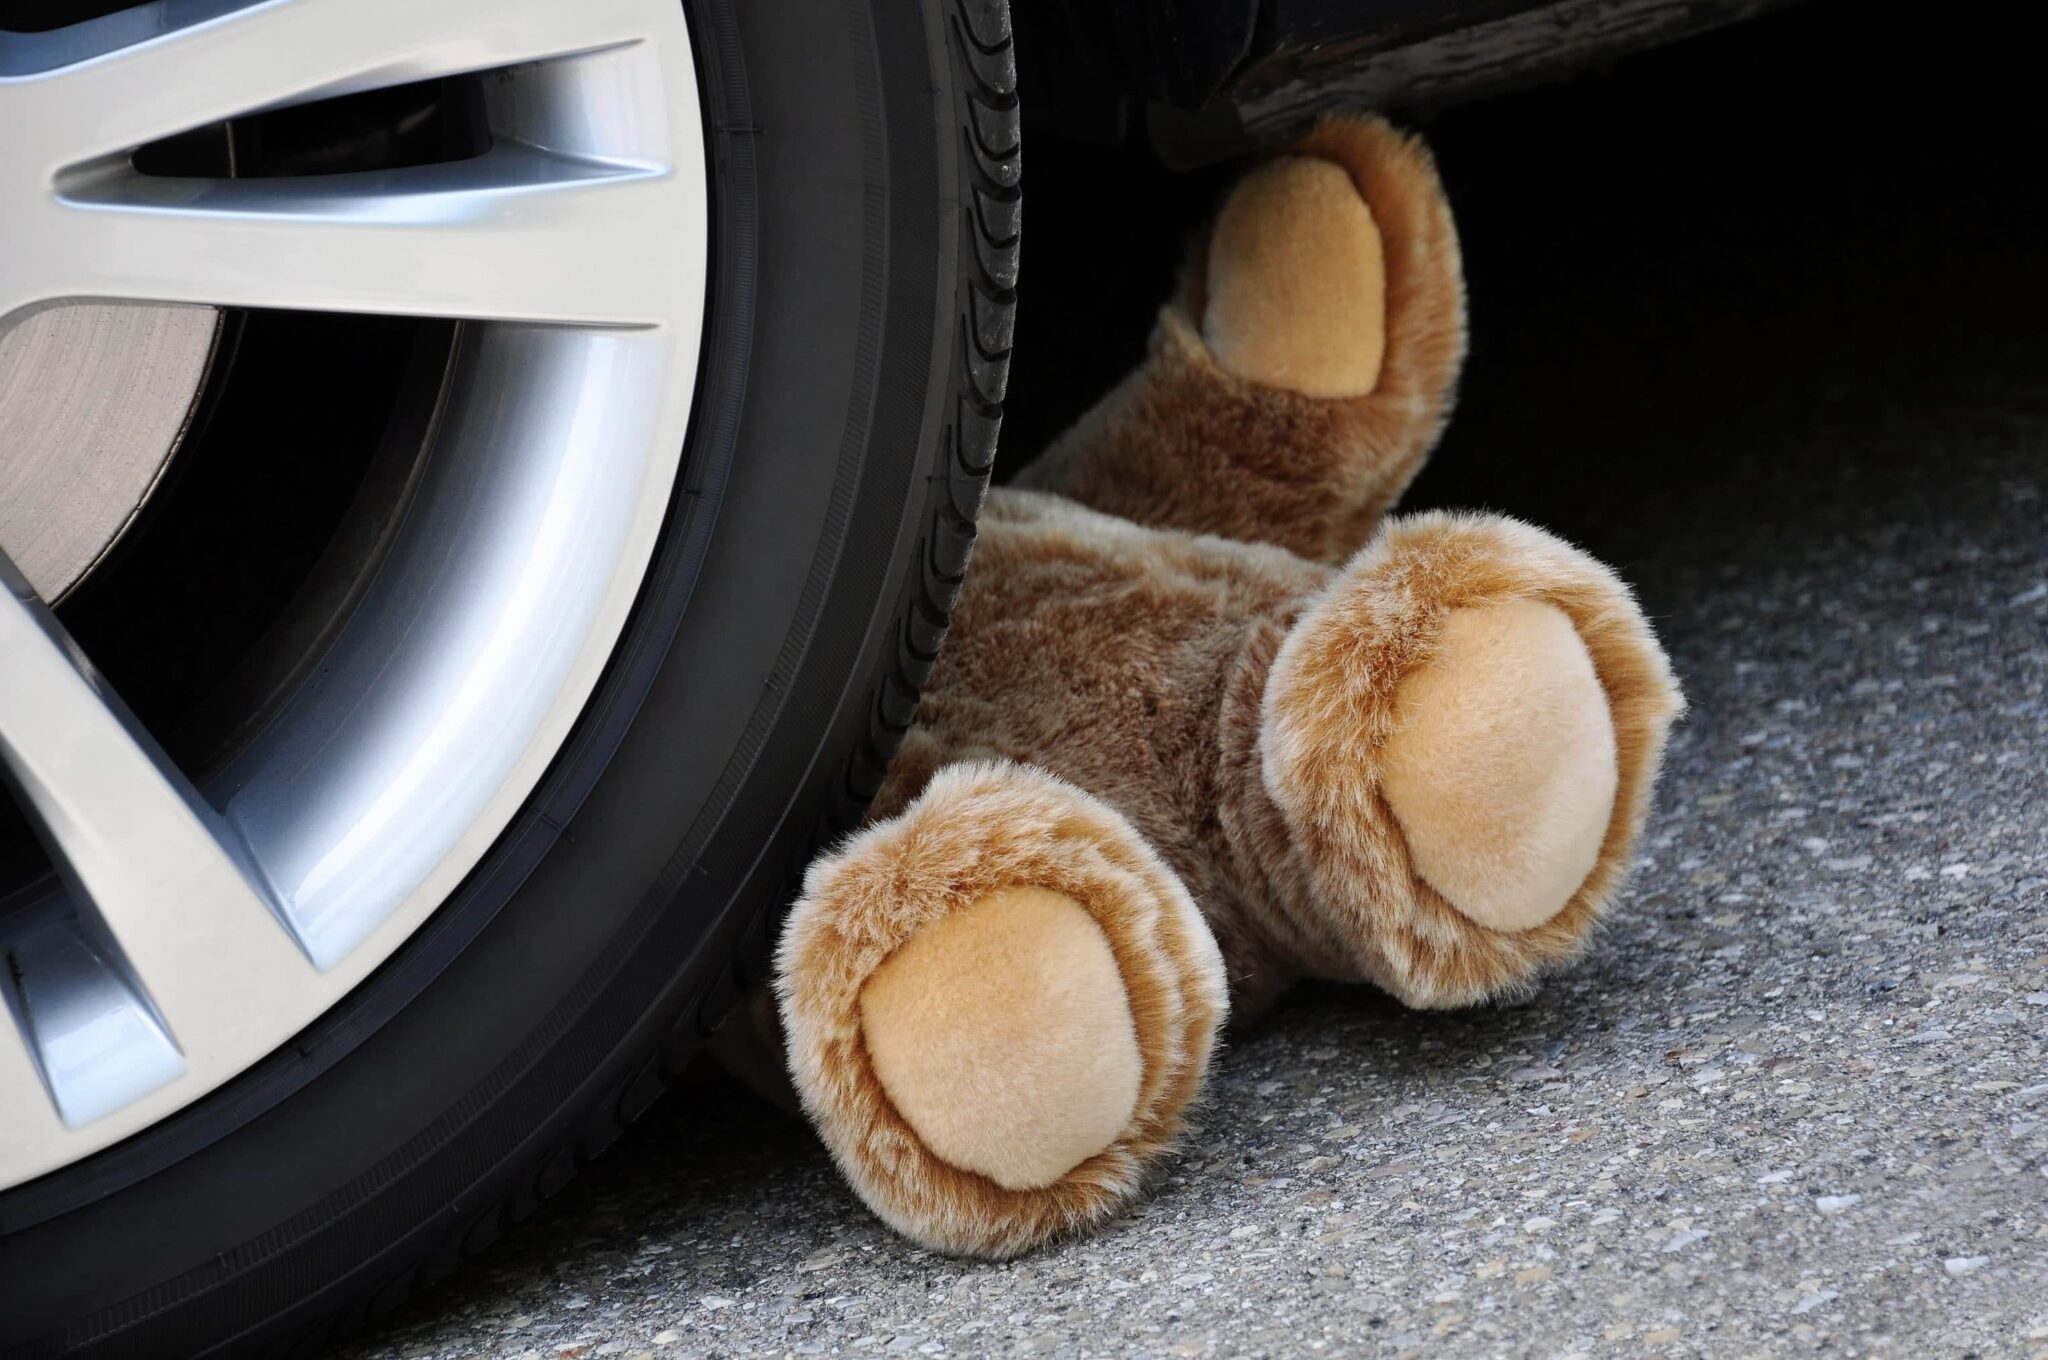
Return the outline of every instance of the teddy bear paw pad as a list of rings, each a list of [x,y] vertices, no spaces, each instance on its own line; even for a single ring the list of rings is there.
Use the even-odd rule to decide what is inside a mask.
[[[1203,335],[1220,365],[1240,378],[1317,397],[1353,397],[1370,393],[1377,384],[1385,350],[1385,271],[1381,231],[1343,166],[1319,158],[1288,155],[1249,173],[1222,207],[1210,243]]]
[[[1610,821],[1618,784],[1617,745],[1609,704],[1586,648],[1565,612],[1542,601],[1521,599],[1451,610],[1431,659],[1403,679],[1395,696],[1397,729],[1385,744],[1382,791],[1402,830],[1416,871],[1456,909],[1480,926],[1511,933],[1541,925],[1560,912],[1595,868]]]
[[[1101,800],[1041,770],[1005,761],[961,762],[938,771],[904,810],[876,822],[811,866],[777,955],[777,990],[793,1085],[853,1188],[888,1222],[934,1250],[1002,1259],[1106,1220],[1132,1203],[1172,1145],[1200,1085],[1228,1001],[1222,956],[1187,889],[1126,818]]]
[[[1135,1025],[1117,963],[1104,931],[1079,903],[1044,887],[1005,888],[924,927],[871,976],[861,994],[862,1031],[879,1081],[899,1114],[938,1158],[1015,1191],[1045,1187],[1111,1144],[1129,1125],[1138,1100],[1143,1066]]]

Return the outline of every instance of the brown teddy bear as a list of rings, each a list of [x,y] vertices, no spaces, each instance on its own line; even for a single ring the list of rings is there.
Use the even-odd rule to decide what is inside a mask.
[[[775,980],[789,1068],[805,1107],[855,1190],[889,1223],[933,1249],[1001,1258],[1102,1221],[1128,1206],[1174,1140],[1227,1014],[1246,1019],[1302,976],[1371,982],[1416,1008],[1462,1006],[1513,991],[1581,946],[1622,877],[1644,819],[1667,728],[1682,706],[1666,660],[1626,586],[1600,564],[1536,528],[1498,516],[1433,513],[1383,520],[1440,434],[1464,350],[1463,289],[1457,236],[1427,151],[1380,121],[1333,120],[1236,184],[1158,322],[1148,358],[1011,487],[991,491],[948,641],[866,828],[812,867],[781,942]]]

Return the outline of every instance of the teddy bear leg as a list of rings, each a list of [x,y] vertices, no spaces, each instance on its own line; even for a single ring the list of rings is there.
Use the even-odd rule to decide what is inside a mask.
[[[1666,732],[1682,705],[1667,660],[1626,587],[1605,567],[1546,533],[1502,517],[1430,514],[1395,520],[1306,609],[1283,644],[1265,683],[1261,733],[1263,788],[1282,812],[1313,878],[1316,908],[1348,947],[1351,968],[1419,1006],[1464,1004],[1523,985],[1536,970],[1577,950],[1622,877],[1640,833]]]
[[[1128,1205],[1171,1143],[1200,1084],[1225,1005],[1224,969],[1214,942],[1182,884],[1118,813],[1077,789],[1030,767],[995,762],[946,768],[902,814],[873,826],[812,867],[778,953],[776,981],[791,1072],[806,1109],[852,1186],[880,1216],[911,1237],[938,1250],[1002,1258],[1105,1219]]]
[[[1463,282],[1457,239],[1443,192],[1426,148],[1376,118],[1334,118],[1239,180],[1195,253],[1180,296],[1162,312],[1147,360],[1019,479],[1140,522],[1284,546],[1318,560],[1338,562],[1355,550],[1419,469],[1441,429],[1464,350]]]

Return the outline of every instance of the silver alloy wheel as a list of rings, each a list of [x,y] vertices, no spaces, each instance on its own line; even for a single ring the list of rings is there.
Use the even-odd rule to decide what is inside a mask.
[[[416,932],[497,837],[555,757],[613,649],[646,569],[681,460],[703,318],[708,192],[697,90],[683,16],[673,0],[159,0],[69,28],[0,37],[0,330],[48,308],[79,302],[294,309],[470,319],[431,453],[398,539],[316,673],[225,771],[195,789],[99,680],[25,577],[0,553],[0,771],[48,848],[64,893],[0,916],[0,1189],[60,1167],[168,1116],[285,1043]],[[375,172],[255,180],[162,178],[136,172],[130,153],[160,138],[264,110],[439,76],[482,73],[492,146],[473,159]]]

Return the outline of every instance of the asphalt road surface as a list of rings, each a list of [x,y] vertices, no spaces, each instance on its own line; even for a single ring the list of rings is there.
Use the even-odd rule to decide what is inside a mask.
[[[1504,508],[1558,528],[1623,567],[1658,620],[1694,707],[1676,737],[1637,879],[1594,948],[1525,1005],[1416,1016],[1360,990],[1308,990],[1227,1047],[1185,1155],[1151,1201],[1098,1236],[1004,1266],[965,1264],[907,1246],[863,1212],[803,1126],[715,1079],[666,1102],[534,1223],[347,1352],[356,1357],[840,1354],[1226,1354],[2048,1356],[2048,264],[2015,79],[1945,58],[2018,44],[1960,20],[1944,35],[1817,5],[1570,85],[1447,115],[1432,128],[1468,235],[1477,345],[1459,423],[1417,499]],[[1020,357],[1059,320],[1061,257],[1086,265],[1055,204],[1032,267],[1053,276],[1021,321]],[[1081,377],[1023,369],[1016,394],[1043,426]],[[1951,74],[1900,98],[1887,73],[1914,65]]]

